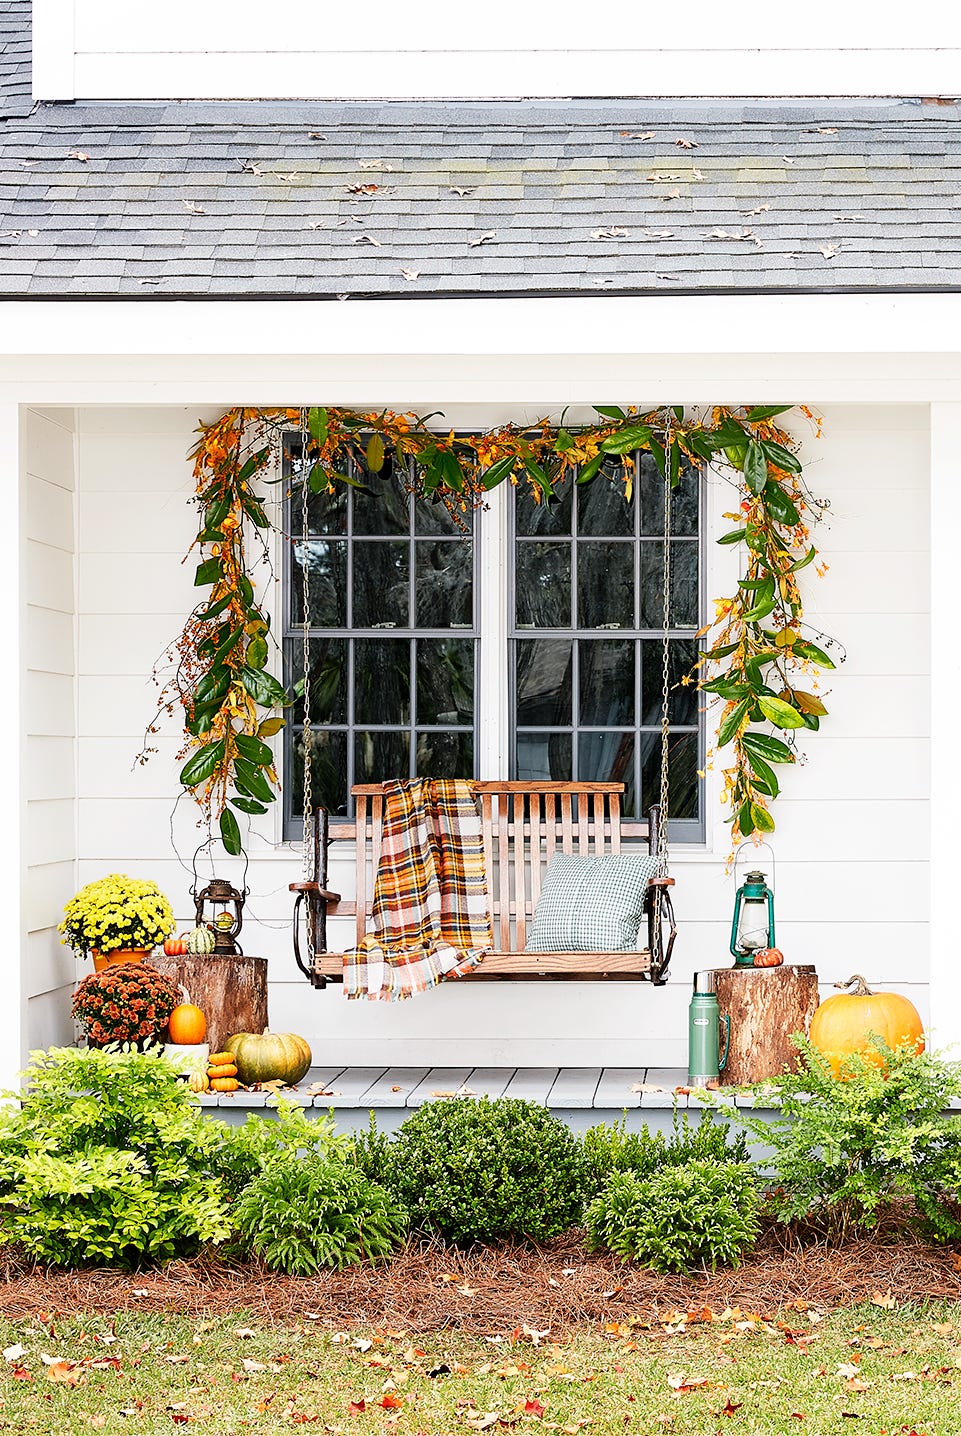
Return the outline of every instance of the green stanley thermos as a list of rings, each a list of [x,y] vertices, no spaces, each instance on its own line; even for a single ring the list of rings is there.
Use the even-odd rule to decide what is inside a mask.
[[[721,1018],[715,987],[715,975],[711,970],[694,974],[694,987],[689,1009],[688,1082],[689,1086],[704,1086],[709,1082],[716,1082],[726,1064],[730,1039],[730,1016],[724,1015],[725,1035],[723,1054],[719,1051]]]

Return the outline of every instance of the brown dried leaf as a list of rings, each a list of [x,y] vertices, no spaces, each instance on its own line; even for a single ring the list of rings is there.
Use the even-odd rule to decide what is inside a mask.
[[[77,1386],[83,1380],[83,1373],[73,1362],[66,1360],[55,1360],[46,1366],[46,1379],[52,1383],[65,1384],[71,1387]]]
[[[420,271],[403,268],[400,271],[402,277],[407,281],[412,282],[420,277]]]
[[[895,1309],[897,1304],[889,1287],[886,1293],[882,1293],[878,1290],[873,1291],[870,1299],[872,1304],[881,1308],[891,1310]],[[806,699],[810,695],[805,695]]]
[[[771,206],[768,204],[763,204],[741,213],[748,217],[755,217],[770,210]]]
[[[382,247],[381,242],[375,238],[367,234],[362,234],[353,238],[352,242],[356,244],[363,243],[367,243],[374,247]]]
[[[466,187],[466,188],[451,186],[449,188],[449,192],[462,197],[472,194],[474,187]]]
[[[189,211],[196,214],[206,214],[207,210],[187,199],[183,199],[182,202]]]
[[[675,173],[652,172],[645,177],[647,182],[662,183],[669,183],[679,181],[686,177],[681,174]]]
[[[839,251],[839,246],[832,244],[826,244],[819,247],[819,251],[826,260],[834,258]]]
[[[656,132],[651,131],[640,133],[621,131],[619,136],[628,140],[643,141],[648,141],[656,138]]]
[[[595,240],[610,239],[618,239],[628,237],[630,232],[625,228],[618,226],[611,226],[606,228],[600,228],[590,231],[590,237]]]
[[[359,160],[358,167],[362,170],[382,170],[388,172],[393,172],[392,167],[379,159],[371,160]]]
[[[90,159],[90,155],[78,149],[69,152],[69,157],[73,158],[83,163],[87,163]]]
[[[682,137],[678,137],[675,141],[675,145],[686,150],[691,150],[699,147],[696,141]]]
[[[477,247],[496,239],[496,231],[488,231],[469,241],[469,247]]]

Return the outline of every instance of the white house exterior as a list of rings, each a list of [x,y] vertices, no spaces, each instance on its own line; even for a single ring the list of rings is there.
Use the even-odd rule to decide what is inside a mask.
[[[599,404],[800,403],[823,415],[824,435],[792,417],[813,492],[831,501],[815,540],[830,569],[807,583],[809,614],[847,648],[847,661],[830,678],[829,714],[775,805],[778,937],[789,961],[814,962],[825,987],[855,971],[912,997],[938,1044],[961,1039],[961,978],[953,928],[959,780],[956,537],[961,532],[961,239],[952,187],[961,173],[954,101],[620,101],[571,103],[567,124],[589,130],[595,164],[577,152],[559,188],[549,194],[517,180],[529,156],[479,146],[484,126],[519,124],[522,108],[472,108],[461,153],[443,159],[475,178],[468,219],[451,219],[453,168],[438,168],[438,140],[416,153],[436,177],[426,198],[405,172],[400,131],[387,106],[362,110],[320,99],[288,107],[186,103],[173,109],[152,99],[196,93],[193,67],[131,57],[144,36],[107,23],[121,9],[94,0],[36,6],[44,56],[34,97],[24,82],[25,5],[12,4],[0,77],[7,73],[6,104],[0,121],[0,464],[5,475],[1,573],[6,617],[6,692],[2,710],[8,853],[0,872],[9,935],[0,1065],[11,1080],[26,1050],[72,1038],[69,1000],[77,972],[54,930],[76,886],[112,870],[154,878],[189,918],[195,814],[183,798],[173,819],[179,738],[174,722],[147,766],[134,765],[156,692],[149,676],[195,599],[189,568],[180,566],[196,530],[188,452],[195,429],[233,405],[328,404],[444,412],[446,426],[489,425]],[[734,883],[726,871],[730,837],[714,771],[705,778],[703,841],[674,845],[680,933],[668,985],[579,983],[451,985],[401,1005],[345,1003],[337,989],[314,993],[295,971],[287,884],[301,875],[297,844],[284,843],[278,817],[262,818],[250,840],[246,950],[270,959],[271,1026],[303,1032],[320,1062],[335,1064],[682,1067],[692,973],[726,961]],[[480,735],[478,777],[505,776],[504,588],[499,496],[481,522],[483,679],[496,719]],[[719,478],[705,482],[703,602],[731,590],[737,555],[715,544],[731,491]],[[206,94],[278,94],[214,55]],[[944,53],[918,49],[913,90],[942,99]],[[239,221],[218,191],[242,176],[251,238],[219,250]],[[394,191],[392,218],[345,195],[350,184],[380,182]],[[527,109],[528,122],[548,132],[564,126],[557,100]],[[350,893],[351,857],[333,849],[330,885]],[[183,169],[147,164],[165,145],[182,146]],[[323,192],[262,174],[323,173]],[[661,130],[662,142],[636,159],[639,134]],[[190,168],[194,135],[207,144],[203,169]],[[218,860],[217,871],[239,884],[239,863]],[[630,232],[603,242],[590,229],[620,227]],[[798,58],[783,60],[784,83],[798,78]],[[126,218],[138,221],[136,242],[123,237]]]

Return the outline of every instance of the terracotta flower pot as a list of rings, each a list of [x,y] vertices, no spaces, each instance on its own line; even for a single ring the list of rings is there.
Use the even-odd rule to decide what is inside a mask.
[[[91,948],[90,953],[93,960],[95,971],[100,972],[110,965],[128,963],[142,963],[149,957],[151,949],[136,948],[134,949],[116,949],[106,953]]]

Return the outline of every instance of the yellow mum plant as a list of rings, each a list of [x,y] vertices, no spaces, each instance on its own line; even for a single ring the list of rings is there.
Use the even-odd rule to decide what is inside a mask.
[[[174,931],[175,923],[170,903],[153,881],[133,879],[124,874],[112,874],[84,886],[64,907],[64,918],[58,929],[65,943],[73,948],[78,956],[85,956],[93,949],[106,953],[119,949],[151,949],[164,941]]]

